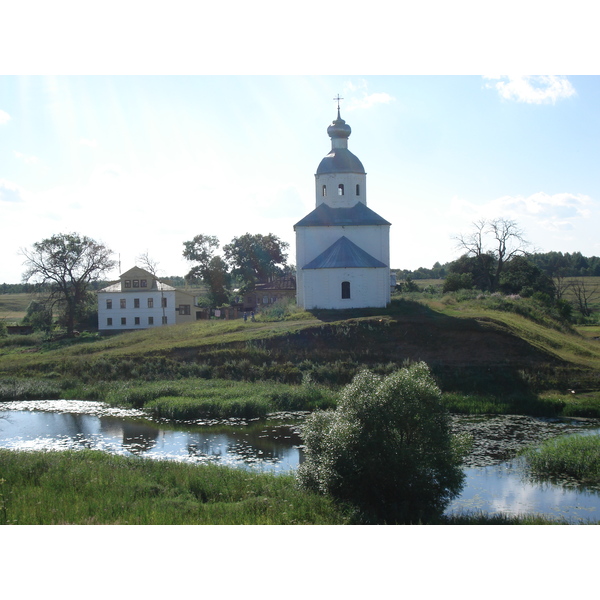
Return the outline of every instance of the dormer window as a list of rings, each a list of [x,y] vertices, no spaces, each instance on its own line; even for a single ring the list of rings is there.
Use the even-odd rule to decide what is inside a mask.
[[[338,187],[338,194],[339,196],[343,196],[344,194],[344,186],[343,184],[339,184]]]
[[[131,280],[125,280],[124,283],[124,287],[127,288],[131,288]]]

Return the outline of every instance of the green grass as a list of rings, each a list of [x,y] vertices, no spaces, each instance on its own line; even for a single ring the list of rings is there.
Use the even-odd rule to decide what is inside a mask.
[[[17,452],[0,449],[0,523],[25,525],[82,524],[190,525],[195,524],[345,524],[351,522],[351,515],[325,497],[301,491],[296,485],[294,476],[251,472],[214,465],[196,466],[182,463],[116,456],[89,450],[57,452]]]
[[[0,320],[17,323],[25,316],[28,307],[31,301],[35,298],[34,294],[22,293],[17,294],[0,294]]]
[[[537,478],[545,480],[570,479],[584,485],[600,486],[600,435],[572,435],[549,440],[540,446],[526,449],[523,454],[533,475]]]
[[[584,336],[558,320],[547,307],[530,300],[488,296],[478,299],[475,293],[459,293],[438,297],[417,293],[394,300],[388,308],[345,311],[317,311],[297,313],[297,320],[263,321],[200,321],[192,324],[164,327],[106,337],[92,335],[71,339],[44,340],[41,336],[11,336],[0,339],[0,378],[7,380],[43,379],[54,394],[57,390],[67,394],[80,393],[82,398],[98,399],[113,398],[119,385],[128,393],[142,393],[144,403],[161,397],[195,398],[188,388],[170,384],[186,380],[228,380],[251,383],[270,382],[297,386],[307,380],[336,389],[347,383],[364,366],[384,375],[412,361],[427,361],[442,390],[455,394],[452,404],[461,413],[471,403],[474,411],[537,413],[547,407],[551,415],[564,409],[573,414],[597,415],[600,397],[600,344],[590,336]],[[137,389],[152,383],[164,385],[164,393],[145,398],[146,391]],[[306,403],[287,397],[288,406],[306,407]],[[162,402],[163,409],[185,401]],[[568,396],[574,388],[575,398]]]

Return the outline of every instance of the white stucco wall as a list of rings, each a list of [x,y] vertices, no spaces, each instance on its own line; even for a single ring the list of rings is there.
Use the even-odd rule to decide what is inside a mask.
[[[372,269],[325,269],[305,270],[303,274],[303,286],[298,288],[298,304],[307,309],[320,308],[331,308],[335,309],[373,307],[384,307],[390,302],[389,270],[384,268]],[[350,299],[342,299],[342,284],[345,280],[350,283]]]
[[[325,203],[334,208],[352,207],[358,202],[366,203],[366,174],[350,173],[327,173],[315,175],[316,183],[315,191],[316,197],[316,207],[325,202]],[[338,190],[339,183],[344,185],[344,195],[339,195]],[[327,195],[323,197],[323,184],[327,189]],[[356,195],[356,185],[359,184],[359,196]]]
[[[364,226],[328,227],[324,226],[314,227],[297,227],[296,232],[296,263],[298,270],[318,256],[337,241],[340,237],[344,236],[375,258],[389,266],[389,225],[374,226]]]
[[[174,291],[156,291],[140,291],[128,292],[98,292],[98,316],[99,330],[108,331],[143,329],[163,326],[163,315],[167,318],[167,325],[196,321],[196,309],[193,296]],[[179,315],[179,305],[186,305],[190,306],[189,315]],[[153,307],[148,309],[148,298],[153,299]],[[163,296],[166,300],[166,306],[163,314],[162,302]],[[125,300],[126,308],[121,308],[121,300]],[[107,301],[112,301],[112,308],[107,308]],[[139,300],[139,308],[135,308],[135,299]],[[149,325],[149,317],[153,317],[153,323]],[[108,318],[112,318],[112,325],[108,325]],[[121,319],[126,318],[126,323],[122,324]],[[136,318],[140,319],[136,325]]]

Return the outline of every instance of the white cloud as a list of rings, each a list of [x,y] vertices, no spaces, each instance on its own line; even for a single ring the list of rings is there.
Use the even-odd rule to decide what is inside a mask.
[[[456,197],[451,200],[451,213],[455,215],[461,215],[472,220],[502,217],[517,220],[521,218],[539,218],[539,224],[550,229],[562,228],[574,219],[584,219],[590,217],[594,201],[588,196],[583,194],[561,193],[552,195],[542,192],[538,192],[529,196],[505,196],[494,199],[481,205],[476,205]]]
[[[395,100],[392,96],[385,92],[368,93],[368,83],[364,80],[360,80],[358,83],[350,81],[344,85],[345,93],[349,96],[347,104],[344,108],[348,111],[359,109],[368,109],[378,104],[388,104]]]
[[[0,125],[6,124],[11,118],[9,114],[2,110],[0,110]]]
[[[16,151],[14,153],[17,158],[23,161],[27,164],[35,164],[39,162],[39,158],[33,155],[27,155],[23,153]]]
[[[491,88],[495,88],[503,99],[533,104],[539,104],[550,103],[555,104],[557,100],[568,98],[576,94],[575,89],[567,78],[563,76],[542,75],[540,76],[492,77],[486,77],[486,79],[502,79],[495,83],[487,83],[486,87]]]
[[[23,202],[22,194],[20,188],[15,184],[11,182],[4,180],[0,180],[0,201],[5,202]]]

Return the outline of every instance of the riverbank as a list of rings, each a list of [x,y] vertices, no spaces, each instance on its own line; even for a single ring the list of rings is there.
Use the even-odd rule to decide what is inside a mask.
[[[240,525],[244,524],[277,525],[319,524],[324,525],[359,524],[360,520],[351,508],[338,505],[326,497],[302,491],[298,488],[293,475],[275,475],[251,472],[212,465],[197,466],[180,463],[116,456],[89,450],[57,452],[17,452],[0,449],[0,523],[9,525],[92,524],[179,525]],[[513,516],[489,516],[479,513],[442,518],[433,525],[480,525],[567,524],[534,515]]]

